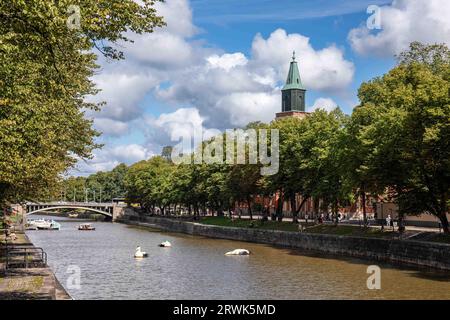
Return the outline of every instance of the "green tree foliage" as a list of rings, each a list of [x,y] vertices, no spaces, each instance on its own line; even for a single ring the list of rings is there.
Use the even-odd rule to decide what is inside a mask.
[[[375,191],[386,187],[392,198],[399,204],[399,215],[429,213],[440,219],[445,232],[450,232],[446,213],[449,207],[450,183],[450,82],[450,56],[448,48],[443,45],[425,46],[413,42],[410,49],[399,56],[399,65],[383,76],[362,85],[359,91],[360,105],[355,112],[368,114],[366,120],[370,118],[370,122],[363,126],[357,133],[365,144],[370,145],[371,150],[367,156],[367,165],[372,175]],[[354,122],[361,122],[354,116]]]
[[[127,166],[124,164],[120,164],[112,170],[107,172],[100,171],[87,177],[70,177],[62,181],[57,191],[53,196],[53,199],[80,202],[88,201],[105,202],[110,202],[115,198],[125,197],[126,192],[125,185],[125,176],[128,170]]]
[[[306,190],[310,191],[312,198],[321,199],[325,207],[330,207],[331,211],[334,215],[336,223],[338,222],[338,207],[348,204],[351,195],[349,190],[344,181],[341,166],[342,151],[340,143],[343,131],[347,118],[339,108],[329,112],[319,109],[306,118],[304,123],[305,128],[300,141],[297,154],[298,160],[305,173]]]
[[[125,176],[125,187],[127,191],[127,197],[129,202],[134,203],[140,203],[145,209],[149,210],[158,207],[163,215],[166,209],[169,205],[174,203],[175,193],[171,183],[173,179],[174,170],[175,168],[173,164],[169,162],[161,156],[157,156],[145,161],[141,161],[131,166]]]
[[[162,17],[157,16],[153,7],[154,1],[144,0],[138,2],[131,0],[111,1],[107,0],[49,1],[33,0],[27,1],[9,0],[0,2],[0,192],[0,203],[7,201],[19,201],[45,196],[44,192],[57,185],[59,175],[69,168],[80,158],[89,158],[93,149],[99,146],[94,143],[97,132],[92,129],[92,122],[84,117],[85,110],[99,109],[99,105],[86,102],[85,98],[98,92],[90,79],[97,67],[95,48],[107,57],[113,59],[123,58],[123,54],[114,47],[120,42],[129,40],[125,35],[127,31],[139,33],[152,32],[154,28],[163,25]],[[80,10],[79,27],[71,25],[74,12],[69,11],[71,5],[77,5]]]

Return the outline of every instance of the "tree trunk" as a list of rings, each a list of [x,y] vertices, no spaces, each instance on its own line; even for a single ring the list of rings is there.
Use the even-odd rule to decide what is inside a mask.
[[[438,218],[440,219],[444,234],[450,234],[449,222],[447,218],[447,197],[444,193],[441,197],[441,201],[440,206],[441,209]]]
[[[296,209],[296,201],[295,194],[293,194],[292,196],[291,194],[290,201],[291,207],[291,211],[293,218],[293,223],[298,223],[298,213]]]
[[[280,191],[280,196],[277,205],[276,216],[277,214],[277,219],[280,223],[282,220],[282,215],[284,200],[284,196],[282,191]]]
[[[401,234],[402,233],[405,231],[404,220],[404,213],[400,212],[399,211],[398,218],[398,230]]]
[[[263,222],[268,221],[269,209],[267,206],[264,206],[262,210],[262,220]]]
[[[336,226],[339,224],[338,207],[337,201],[336,200],[333,204],[333,210],[335,217],[335,222]]]
[[[366,204],[366,193],[364,189],[362,189],[361,198],[363,209],[363,215],[364,227],[367,227],[368,223],[367,219]]]
[[[250,216],[250,220],[252,220],[253,219],[251,205],[251,201],[250,197],[247,197],[248,212]]]
[[[317,217],[318,216],[320,212],[319,213],[320,205],[320,198],[316,197],[318,198],[314,198],[313,202],[314,212],[314,217]]]
[[[446,234],[450,234],[449,222],[446,215],[446,212],[442,212],[439,216],[443,230],[444,233]]]
[[[306,197],[304,198],[303,198],[301,203],[300,205],[296,210],[297,216],[298,214],[308,199],[310,197]]]

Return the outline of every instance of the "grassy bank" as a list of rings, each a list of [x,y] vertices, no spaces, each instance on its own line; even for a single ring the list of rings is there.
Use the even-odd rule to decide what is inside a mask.
[[[345,225],[337,225],[321,224],[307,229],[304,231],[309,233],[328,234],[344,236],[352,236],[380,238],[387,238],[391,239],[399,237],[399,233],[391,230],[383,230],[376,228],[364,228],[359,226]],[[415,232],[406,231],[403,236],[408,236],[414,234]]]
[[[345,225],[336,225],[324,224],[316,225],[309,223],[306,227],[305,222],[301,224],[305,228],[303,232],[311,233],[336,235],[345,236],[352,236],[380,238],[386,238],[391,239],[398,238],[399,234],[398,232],[394,232],[390,230],[381,230],[377,228],[363,228],[359,226]],[[269,221],[263,222],[260,220],[238,219],[231,220],[227,217],[204,217],[200,222],[204,224],[231,227],[250,228],[268,230],[275,230],[297,232],[299,231],[299,225],[291,222],[285,222]],[[407,231],[403,236],[408,236],[415,233]]]
[[[236,219],[232,220],[226,217],[203,217],[200,222],[203,224],[230,227],[250,228],[268,230],[291,231],[298,231],[299,229],[298,225],[291,222],[287,222],[267,221],[263,222],[262,220]]]

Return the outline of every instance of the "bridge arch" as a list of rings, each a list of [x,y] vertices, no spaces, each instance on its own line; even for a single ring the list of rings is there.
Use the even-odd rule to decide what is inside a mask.
[[[75,206],[50,206],[48,207],[42,208],[28,212],[27,211],[26,215],[36,214],[34,213],[42,212],[55,209],[78,209],[95,212],[112,218],[113,216],[111,213],[93,208],[89,207]]]

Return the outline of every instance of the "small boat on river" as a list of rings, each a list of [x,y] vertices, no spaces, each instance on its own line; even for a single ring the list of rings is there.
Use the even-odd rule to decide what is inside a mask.
[[[57,222],[53,220],[38,219],[36,220],[29,220],[27,223],[27,229],[30,230],[60,230],[61,225]]]
[[[224,254],[226,255],[249,255],[250,253],[250,251],[246,249],[235,249],[235,250],[227,252],[227,253]]]
[[[171,247],[171,243],[169,241],[165,241],[161,243],[160,242],[159,247]]]
[[[142,251],[141,252],[141,248],[139,245],[136,249],[134,256],[134,258],[143,258],[148,257],[148,254],[146,252]]]
[[[91,231],[95,230],[95,227],[91,226],[93,225],[89,223],[83,223],[78,226],[78,230],[85,231]]]

